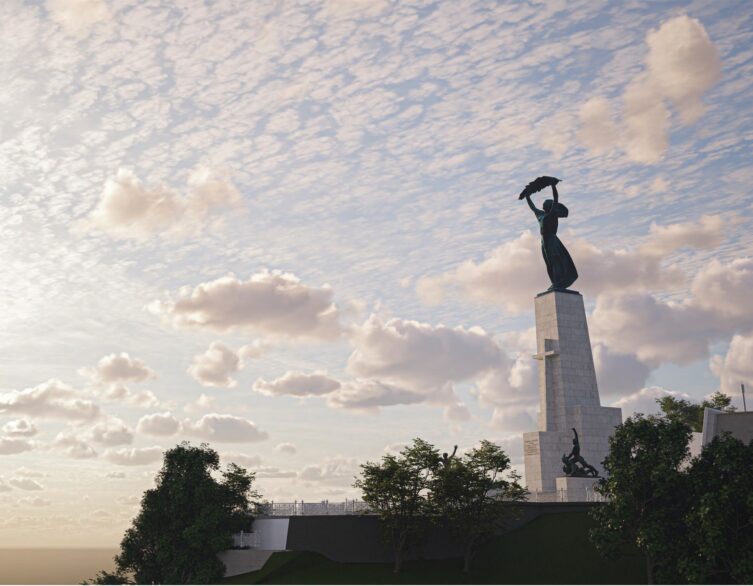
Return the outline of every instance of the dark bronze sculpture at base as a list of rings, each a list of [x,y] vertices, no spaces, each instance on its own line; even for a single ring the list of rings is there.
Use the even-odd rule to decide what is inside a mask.
[[[576,429],[572,428],[574,434],[573,447],[569,455],[563,455],[562,460],[564,464],[563,469],[566,476],[573,477],[590,477],[597,478],[599,475],[597,470],[592,465],[588,464],[580,454],[580,447],[578,435]]]
[[[519,199],[525,198],[529,206],[536,216],[539,225],[541,237],[541,249],[551,283],[549,290],[565,290],[577,280],[578,274],[573,261],[569,253],[557,236],[558,219],[567,217],[569,213],[567,207],[558,202],[558,193],[556,185],[559,181],[556,177],[542,176],[528,184],[520,194]],[[531,199],[531,195],[543,189],[548,186],[552,187],[553,199],[544,200],[543,210],[536,208]]]

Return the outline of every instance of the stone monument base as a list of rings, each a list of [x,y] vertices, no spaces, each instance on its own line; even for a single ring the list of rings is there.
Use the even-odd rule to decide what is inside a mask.
[[[590,477],[564,477],[556,477],[555,482],[558,498],[568,502],[585,502],[594,500],[594,486],[598,483],[599,479]]]

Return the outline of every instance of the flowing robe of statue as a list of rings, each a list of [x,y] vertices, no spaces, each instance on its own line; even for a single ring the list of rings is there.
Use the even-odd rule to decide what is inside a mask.
[[[541,239],[541,249],[551,283],[550,289],[566,289],[577,280],[578,274],[570,254],[557,236],[558,222],[559,218],[564,218],[568,216],[569,212],[565,206],[558,202],[558,194],[556,186],[557,178],[542,177],[531,183],[521,195],[526,198],[528,204],[536,216],[539,224]],[[552,187],[554,200],[549,199],[544,202],[543,210],[536,208],[530,198],[529,187],[543,180]]]

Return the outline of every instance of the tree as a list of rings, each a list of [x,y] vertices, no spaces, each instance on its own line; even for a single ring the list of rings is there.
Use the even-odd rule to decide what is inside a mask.
[[[464,557],[464,572],[469,572],[473,555],[515,512],[514,503],[524,500],[527,492],[519,483],[520,476],[510,470],[510,459],[500,447],[486,440],[482,440],[480,447],[473,449],[462,457],[450,458],[437,468],[430,486],[432,503],[447,521],[451,532],[463,545]],[[509,479],[503,478],[506,472]]]
[[[694,432],[701,432],[703,425],[704,409],[707,407],[720,410],[726,412],[733,412],[737,409],[731,405],[732,398],[719,391],[715,391],[709,398],[704,400],[699,404],[695,403],[668,395],[656,400],[660,407],[664,417],[681,421],[688,425]]]
[[[688,446],[691,430],[684,422],[676,418],[666,418],[636,414],[617,427],[609,442],[609,452],[603,464],[607,477],[600,480],[595,490],[608,499],[591,511],[597,525],[591,532],[591,539],[599,551],[610,556],[616,555],[622,546],[633,543],[645,556],[649,584],[656,578],[665,584],[678,580],[677,562],[683,554],[685,536],[684,515],[687,505],[686,479],[679,467],[689,455]]]
[[[145,492],[142,498],[140,511],[122,540],[120,552],[115,558],[118,578],[131,573],[138,584],[159,583],[183,584],[219,582],[224,573],[224,567],[217,557],[219,552],[232,546],[231,534],[251,524],[253,506],[260,495],[252,488],[255,475],[232,463],[220,475],[222,480],[216,480],[211,473],[220,471],[218,453],[205,444],[196,447],[184,442],[164,454],[163,466],[156,478],[156,487]]]
[[[394,554],[394,573],[400,572],[404,554],[411,541],[419,535],[425,525],[425,516],[430,512],[427,494],[432,473],[438,465],[440,457],[435,447],[423,440],[416,438],[410,446],[401,451],[398,456],[385,455],[380,463],[367,462],[361,466],[361,478],[356,480],[354,487],[361,489],[363,499],[373,511],[379,515]]]
[[[692,583],[731,583],[753,584],[753,442],[746,444],[728,434],[724,434],[713,439],[692,462],[688,470],[689,504],[685,519],[689,539],[693,545],[693,555],[685,557],[681,564],[685,579]]]

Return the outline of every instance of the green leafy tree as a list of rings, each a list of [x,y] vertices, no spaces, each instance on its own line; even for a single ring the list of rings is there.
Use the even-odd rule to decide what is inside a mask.
[[[527,492],[519,483],[520,476],[510,469],[510,459],[500,447],[484,439],[480,445],[461,457],[453,457],[439,465],[430,484],[432,503],[447,521],[451,532],[463,544],[464,556],[464,572],[469,573],[473,556],[478,549],[492,537],[498,529],[516,513],[515,503],[525,500]]]
[[[411,445],[402,450],[398,456],[385,455],[380,462],[371,462],[361,465],[361,476],[353,485],[362,491],[362,497],[372,511],[379,515],[393,550],[394,558],[394,572],[400,572],[404,555],[411,542],[421,534],[426,522],[425,517],[430,511],[427,495],[433,470],[437,467],[440,457],[435,447],[423,440],[416,438]]]
[[[668,395],[656,400],[660,407],[664,417],[671,419],[675,419],[683,422],[696,432],[701,432],[703,425],[704,409],[707,407],[716,409],[726,412],[733,412],[737,409],[731,405],[732,398],[719,391],[715,391],[708,399],[703,400],[700,404]]]
[[[252,519],[252,512],[259,495],[253,488],[254,474],[234,464],[221,471],[217,452],[204,443],[199,448],[185,442],[165,452],[163,466],[156,478],[156,487],[145,492],[142,498],[140,511],[122,540],[120,552],[116,557],[117,576],[132,575],[139,584],[159,583],[182,584],[219,582],[224,573],[224,567],[217,557],[219,552],[232,546],[232,533],[248,527]],[[220,480],[215,479],[212,473],[219,473]]]
[[[753,442],[747,444],[729,435],[715,437],[693,461],[687,472],[689,483],[689,504],[685,519],[689,539],[693,545],[692,554],[683,559],[681,565],[686,580],[691,583],[731,583],[753,584]]]
[[[642,551],[646,560],[647,578],[650,584],[656,579],[664,583],[678,581],[677,562],[685,550],[686,535],[683,517],[687,506],[686,478],[680,468],[682,463],[688,459],[688,447],[691,431],[687,424],[677,419],[636,414],[617,427],[609,442],[609,452],[603,464],[607,477],[600,480],[596,490],[608,500],[591,511],[597,525],[591,532],[591,538],[598,550],[609,556],[617,555],[623,546],[632,544]]]

